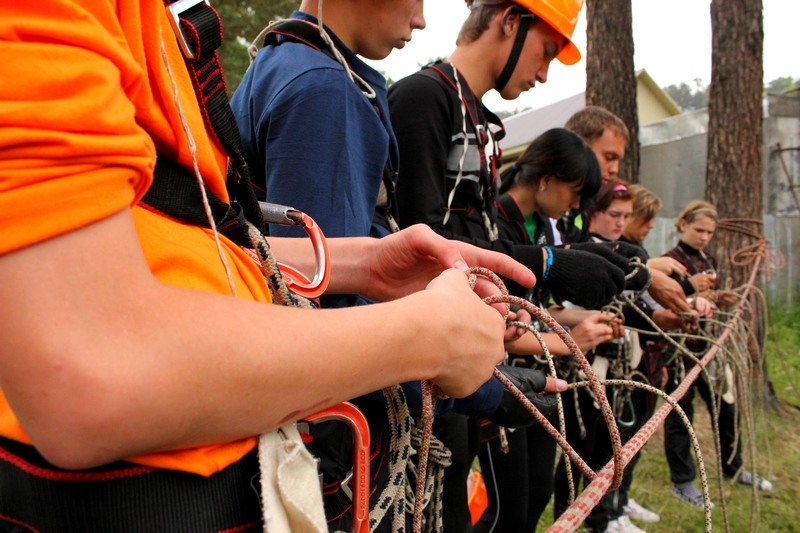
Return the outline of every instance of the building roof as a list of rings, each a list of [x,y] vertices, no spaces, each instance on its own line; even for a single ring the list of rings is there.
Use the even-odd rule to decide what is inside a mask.
[[[507,118],[503,122],[507,133],[499,143],[504,152],[504,161],[509,162],[515,160],[528,144],[539,135],[549,129],[563,126],[571,115],[585,107],[585,91],[539,109],[529,110]],[[637,86],[637,102],[640,126],[681,114],[681,110],[674,101],[649,75],[646,70],[642,69],[636,72]]]

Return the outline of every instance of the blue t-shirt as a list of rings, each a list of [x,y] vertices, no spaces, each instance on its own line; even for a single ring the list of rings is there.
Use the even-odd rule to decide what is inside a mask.
[[[242,139],[244,154],[250,168],[253,181],[261,200],[293,207],[311,216],[327,237],[384,237],[389,231],[372,221],[385,165],[395,172],[398,168],[399,150],[391,125],[384,77],[361,60],[328,29],[329,34],[351,69],[370,85],[377,95],[370,100],[349,77],[342,66],[327,55],[307,45],[290,41],[261,49],[231,101]],[[470,397],[454,402],[450,400],[437,402],[437,413],[449,410],[485,417],[493,413],[503,394],[503,385],[493,378]],[[335,295],[322,297],[323,307],[342,307],[370,303],[358,296]],[[421,408],[419,382],[403,384],[413,414]],[[270,236],[305,237],[305,232],[298,227],[270,225]],[[296,11],[291,17],[317,24],[315,17]]]
[[[327,31],[353,71],[368,83],[377,95],[369,100],[346,73],[342,66],[327,55],[307,45],[290,41],[263,48],[246,74],[231,103],[242,137],[245,156],[251,169],[254,184],[262,191],[260,199],[296,208],[311,216],[327,237],[384,236],[389,232],[372,222],[383,172],[387,162],[393,170],[398,168],[398,148],[390,122],[384,77],[361,60],[332,33]],[[301,228],[271,225],[268,231],[275,236],[306,236]],[[296,11],[291,17],[315,23],[316,18]]]

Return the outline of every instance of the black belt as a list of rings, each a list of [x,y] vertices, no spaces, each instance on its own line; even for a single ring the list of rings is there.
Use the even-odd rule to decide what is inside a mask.
[[[76,471],[61,470],[51,465],[32,447],[0,437],[0,523],[13,524],[39,533],[74,532],[155,533],[159,532],[180,533],[222,532],[253,533],[262,531],[257,451],[253,450],[240,460],[221,471],[208,477],[182,472],[147,467],[125,462],[118,462],[95,469]]]

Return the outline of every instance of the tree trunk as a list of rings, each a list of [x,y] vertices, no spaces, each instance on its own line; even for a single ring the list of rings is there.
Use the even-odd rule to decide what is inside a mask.
[[[638,182],[639,160],[637,89],[633,60],[634,48],[633,42],[631,0],[587,0],[586,104],[604,107],[621,118],[630,131],[630,138],[626,150],[626,155],[620,166],[619,176],[633,183]]]
[[[706,182],[706,198],[718,208],[720,219],[715,237],[711,242],[710,250],[717,258],[721,280],[737,287],[747,282],[752,268],[751,264],[737,265],[734,259],[738,251],[753,243],[762,231],[762,154],[763,24],[761,0],[711,0],[712,39],[712,71],[709,100],[708,148]],[[752,357],[754,374],[751,383],[758,383],[766,405],[775,404],[763,354],[764,336],[763,322],[766,310],[760,305],[752,305],[749,319],[756,337],[747,339],[747,347]],[[760,298],[753,296],[750,303],[760,303]]]
[[[757,232],[761,231],[760,223],[762,215],[762,155],[763,25],[761,0],[712,0],[711,7],[712,35],[712,71],[709,99],[708,149],[706,183],[706,198],[717,207],[722,222],[711,245],[719,263],[721,279],[730,279],[734,287],[746,283],[750,268],[732,265],[732,256],[736,251],[753,242],[752,238],[726,224],[725,219],[746,219],[742,224]]]

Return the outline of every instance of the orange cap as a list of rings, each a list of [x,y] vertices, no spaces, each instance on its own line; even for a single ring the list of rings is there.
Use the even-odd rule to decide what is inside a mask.
[[[554,29],[566,38],[566,43],[557,57],[559,61],[566,65],[572,65],[581,60],[581,54],[579,50],[574,44],[571,39],[579,17],[580,12],[584,4],[584,0],[511,0],[525,8],[545,21]],[[487,4],[496,4],[505,3],[506,0],[474,0],[471,4],[472,8]]]

